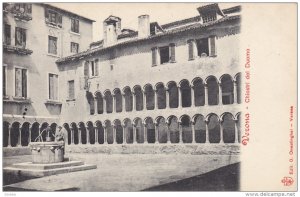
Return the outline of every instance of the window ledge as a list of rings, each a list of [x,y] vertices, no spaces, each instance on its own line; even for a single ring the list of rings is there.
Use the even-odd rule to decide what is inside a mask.
[[[10,99],[9,96],[5,95],[3,95],[3,100],[9,100]]]
[[[47,55],[52,57],[59,58],[60,58],[60,56],[55,54],[47,53]]]
[[[76,101],[76,99],[67,99],[66,102]]]
[[[47,100],[46,99],[45,104],[52,105],[62,105],[62,102],[54,100]]]
[[[3,102],[14,103],[20,103],[27,104],[31,104],[32,102],[30,98],[18,97],[12,97],[12,99],[9,99],[7,96],[7,99],[3,100]]]
[[[51,22],[46,22],[47,26],[57,29],[61,29],[63,27],[58,26],[60,25],[49,23]]]
[[[74,35],[81,36],[81,35],[82,34],[78,33],[72,31],[70,31],[68,32]]]
[[[3,50],[7,52],[18,53],[16,54],[23,55],[30,55],[34,52],[32,50],[28,49],[15,46],[3,44]]]

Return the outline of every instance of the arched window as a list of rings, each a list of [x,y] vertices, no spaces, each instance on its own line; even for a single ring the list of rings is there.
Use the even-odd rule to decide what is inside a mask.
[[[225,113],[223,116],[222,124],[223,132],[223,139],[224,143],[234,143],[235,139],[235,122],[233,117],[232,114],[228,113]]]
[[[98,143],[100,144],[104,144],[104,129],[102,123],[100,121],[96,121],[97,135],[98,139]]]
[[[80,135],[82,144],[87,144],[87,133],[85,125],[83,122],[80,122],[79,125]]]
[[[97,107],[97,113],[99,114],[103,114],[103,97],[101,93],[99,92],[97,92],[95,96],[96,97]]]
[[[153,110],[155,105],[155,98],[154,100],[155,93],[152,86],[150,84],[146,84],[148,85],[145,85],[144,92],[145,92],[146,100],[146,109],[149,110]]]
[[[5,121],[3,123],[3,147],[7,147],[8,146],[9,134],[9,123]]]
[[[191,88],[188,80],[182,80],[180,83],[180,88],[182,100],[182,107],[190,107],[191,105]]]
[[[124,131],[126,138],[126,143],[130,144],[133,143],[133,127],[132,123],[130,119],[125,119],[124,122],[125,127],[124,128],[125,130]]]
[[[192,129],[190,117],[186,115],[185,115],[181,117],[182,133],[182,139],[183,143],[191,143],[192,141]]]
[[[195,106],[204,106],[205,102],[205,90],[203,82],[201,78],[197,78],[193,80],[194,97],[195,101]]]
[[[167,119],[169,119],[169,126],[170,138],[170,142],[173,143],[179,143],[179,127],[178,120],[176,116],[171,116]]]
[[[21,136],[21,145],[24,146],[28,146],[29,142],[28,140],[29,136],[29,131],[30,133],[29,128],[30,124],[28,122],[24,122],[26,123],[23,123],[21,130],[22,135]]]
[[[158,117],[157,120],[158,128],[157,126],[158,130],[158,139],[159,143],[167,143],[168,127],[168,126],[164,118],[162,117]]]
[[[79,133],[78,128],[76,124],[77,123],[72,122],[74,123],[69,124],[71,125],[71,129],[73,130],[74,142],[74,144],[78,144],[79,142]]]
[[[168,85],[169,100],[169,104],[170,108],[178,108],[178,88],[176,83],[174,82],[169,82]]]
[[[112,113],[113,109],[113,98],[110,91],[108,90],[106,90],[104,96],[105,94],[105,98],[104,98],[106,102],[106,112],[108,113]]]
[[[212,76],[208,77],[206,81],[208,90],[208,105],[218,105],[219,91],[219,86],[216,78]]]
[[[67,140],[67,143],[70,144],[72,143],[72,138],[74,137],[72,132],[69,126],[69,124],[65,123],[64,122],[63,127],[67,132],[67,139],[65,141]],[[54,122],[52,125],[55,124]]]
[[[90,107],[90,113],[92,116],[95,112],[95,100],[92,93],[90,92],[86,92],[86,96]]]
[[[165,109],[166,107],[166,92],[163,84],[162,83],[158,83],[156,86],[157,100],[157,108],[160,109]]]
[[[206,128],[205,119],[202,115],[198,115],[196,116],[195,117],[194,122],[195,126],[194,124],[195,130],[195,139],[196,143],[205,143],[206,141]]]
[[[155,143],[155,125],[153,119],[149,117],[148,116],[145,120],[147,132],[147,139],[148,143]]]
[[[144,143],[144,127],[142,123],[142,120],[139,118],[138,117],[135,121],[136,137],[136,142],[139,143]]]
[[[90,144],[95,144],[95,130],[92,122],[90,121],[88,122],[87,123],[87,129],[89,133],[88,138],[89,136],[89,140],[88,140]]]
[[[236,84],[236,88],[237,88],[236,92],[233,93],[236,94],[238,95],[234,95],[237,97],[237,103],[239,103],[240,105],[241,101],[241,75],[239,72],[236,76],[235,82]]]
[[[210,114],[208,120],[209,137],[209,142],[212,143],[219,143],[220,141],[220,125],[218,116],[214,114]]]
[[[107,143],[109,144],[113,144],[114,139],[113,132],[113,128],[110,121],[108,120],[106,120],[105,123],[105,127],[107,138]]]
[[[121,124],[121,121],[117,119],[117,120],[114,121],[114,125],[116,130],[116,140],[117,144],[122,144],[123,142],[123,128]]]
[[[122,112],[122,95],[120,89],[118,89],[118,88],[114,90],[115,100],[114,102],[116,102],[116,109],[115,109],[117,113],[120,112]]]
[[[34,142],[37,138],[39,135],[39,126],[40,126],[38,122],[34,122],[32,125],[31,130],[31,142]]]
[[[234,100],[233,87],[233,83],[232,79],[230,75],[226,74],[221,77],[221,81],[222,95],[222,103],[225,105],[229,104],[233,104]]]
[[[131,90],[129,87],[127,87],[124,89],[125,103],[125,110],[128,112],[133,110],[133,98]]]

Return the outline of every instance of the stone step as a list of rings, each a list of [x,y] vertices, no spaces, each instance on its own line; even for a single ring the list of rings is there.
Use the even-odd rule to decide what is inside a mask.
[[[84,162],[80,161],[68,161],[64,162],[55,163],[45,164],[36,164],[31,162],[27,162],[14,164],[13,165],[12,167],[22,169],[29,169],[40,170],[44,170],[60,168],[68,167],[73,166],[77,166],[84,165]]]
[[[82,164],[84,165],[75,166],[71,166],[59,168],[43,170],[29,169],[24,169],[13,167],[7,167],[3,169],[5,173],[11,173],[16,175],[17,176],[36,177],[41,177],[59,174],[73,172],[86,170],[95,169],[98,167],[96,165]]]

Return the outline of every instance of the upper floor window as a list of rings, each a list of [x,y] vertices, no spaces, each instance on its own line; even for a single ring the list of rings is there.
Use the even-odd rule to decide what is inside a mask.
[[[49,36],[48,37],[48,53],[53,54],[57,54],[57,37]]]
[[[202,57],[206,57],[208,56],[213,57],[217,55],[216,46],[216,36],[210,36],[212,37],[203,38],[195,40],[188,40],[188,50],[189,56],[188,54],[189,60],[193,60],[195,57],[196,56]]]
[[[21,47],[24,48],[26,47],[26,30],[22,28],[18,27],[16,27],[15,30],[15,46]]]
[[[58,75],[54,74],[49,74],[49,79],[48,84],[49,82],[48,86],[49,84],[48,90],[49,88],[49,97],[47,97],[51,100],[58,100]]]
[[[68,100],[74,100],[75,98],[75,84],[74,80],[70,80],[69,82],[68,80]]]
[[[203,19],[203,23],[212,22],[210,21],[215,21],[217,18],[216,13],[210,13],[212,14],[208,14],[202,17]]]
[[[99,74],[99,61],[97,58],[96,60],[90,61],[86,61],[84,65],[84,76],[88,78],[89,77],[98,76]]]
[[[79,44],[77,43],[71,42],[71,53],[78,53],[79,51]]]
[[[62,15],[57,12],[56,11],[45,8],[45,17],[46,23],[48,23],[55,26],[62,27]]]
[[[208,38],[204,38],[196,40],[197,49],[198,53],[198,56],[203,57],[205,57],[209,55],[209,51]]]
[[[175,59],[175,45],[176,44],[172,43],[168,46],[160,47],[159,50],[159,58],[160,64],[168,63],[168,62],[172,63],[176,62]],[[152,51],[152,65],[156,65],[157,61],[157,48],[153,48]]]
[[[10,45],[11,43],[11,26],[7,24],[5,24],[4,29],[4,42],[6,45]]]
[[[17,68],[15,68],[15,96],[17,97],[21,97],[26,98],[27,96],[27,69]]]
[[[71,18],[71,31],[77,33],[79,33],[79,20],[77,19]]]
[[[15,3],[14,6],[15,11],[17,11],[21,13],[25,13],[30,14],[32,13],[32,4],[26,3]]]
[[[169,62],[169,47],[167,46],[163,47],[161,47],[159,48],[160,60],[160,64],[163,64]]]

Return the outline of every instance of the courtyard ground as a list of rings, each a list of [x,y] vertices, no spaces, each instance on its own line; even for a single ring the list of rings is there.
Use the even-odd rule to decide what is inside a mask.
[[[173,154],[92,154],[72,154],[65,155],[72,160],[81,160],[88,164],[96,164],[98,169],[55,175],[46,177],[27,180],[24,179],[19,182],[11,184],[11,180],[6,180],[6,184],[4,190],[61,191],[65,190],[82,191],[173,191],[178,190],[182,191],[221,190],[234,190],[238,189],[239,164],[239,155],[195,155]],[[32,160],[30,155],[18,156],[4,157],[3,162],[3,167],[9,166],[14,163],[20,163]],[[4,176],[4,180],[10,178]]]

